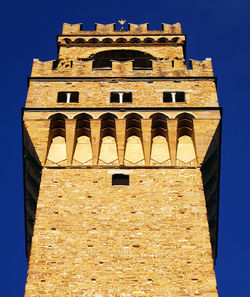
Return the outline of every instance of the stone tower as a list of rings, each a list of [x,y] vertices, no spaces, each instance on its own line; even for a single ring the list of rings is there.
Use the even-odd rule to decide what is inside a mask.
[[[34,60],[23,117],[24,177],[25,193],[26,247],[29,265],[25,296],[111,296],[124,297],[145,296],[158,297],[197,296],[216,297],[217,293],[214,269],[217,247],[221,109],[218,105],[216,83],[210,58],[203,61],[190,60],[190,70],[185,63],[186,34],[182,34],[180,24],[169,25],[164,23],[161,31],[150,31],[147,24],[129,24],[128,30],[116,30],[114,24],[105,25],[96,24],[95,31],[83,31],[81,24],[64,24],[62,35],[58,35],[58,59],[46,62]]]

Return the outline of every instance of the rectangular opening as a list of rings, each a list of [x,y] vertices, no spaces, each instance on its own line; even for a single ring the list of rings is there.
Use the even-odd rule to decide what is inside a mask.
[[[163,102],[172,102],[172,96],[171,92],[163,92]]]
[[[79,101],[79,92],[58,92],[57,102],[60,103],[78,103]]]
[[[148,59],[137,59],[133,61],[133,70],[152,70],[152,61]]]
[[[132,102],[132,92],[124,92],[123,95],[123,102]]]
[[[111,92],[110,97],[110,102],[113,103],[119,103],[119,93],[117,92]]]
[[[176,102],[185,102],[185,93],[183,92],[176,92],[175,98]]]
[[[118,185],[129,186],[129,175],[121,174],[113,174],[112,177],[112,186]]]
[[[98,70],[111,70],[112,68],[112,61],[107,59],[97,59],[93,61],[92,68]]]
[[[111,92],[110,97],[110,102],[113,103],[131,103],[132,101],[132,92]]]

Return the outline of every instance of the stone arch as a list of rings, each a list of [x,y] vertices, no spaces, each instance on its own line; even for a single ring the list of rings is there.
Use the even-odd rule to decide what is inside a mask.
[[[156,113],[149,116],[152,120],[152,144],[151,155],[150,164],[153,165],[170,165],[170,159],[169,146],[167,134],[167,121],[168,117],[165,115],[161,113]]]
[[[144,159],[144,155],[142,145],[142,139],[141,122],[142,116],[136,113],[132,113],[125,116],[126,120],[126,146],[124,160],[124,164],[127,165],[144,165],[145,163]]]
[[[193,121],[194,117],[192,114],[186,113],[180,113],[176,118],[178,119],[177,130],[177,152],[176,157],[177,165],[190,164],[188,165],[196,164],[196,158],[194,135]]]
[[[136,113],[131,113],[125,116],[126,122],[126,136],[127,138],[133,135],[135,135],[141,138],[141,122],[142,116]]]
[[[167,138],[167,122],[168,116],[164,115],[166,114],[158,113],[154,113],[156,114],[152,114],[150,117],[152,120],[152,138],[158,135],[160,135],[166,138]]]
[[[156,58],[148,53],[137,50],[130,50],[126,49],[122,50],[121,49],[117,50],[113,50],[101,51],[89,57],[91,59],[93,59],[93,68],[111,68],[112,66],[112,61],[124,62],[133,60],[133,67],[136,68],[151,67],[152,69],[152,60],[156,60]]]
[[[67,44],[71,43],[72,41],[72,40],[68,38],[64,38],[63,41]]]
[[[125,43],[128,41],[124,38],[118,38],[116,41],[116,43]]]
[[[110,38],[105,38],[101,41],[104,43],[113,43],[113,40]]]
[[[160,38],[156,41],[159,43],[166,43],[170,41],[166,38],[164,37],[163,37]]]
[[[74,165],[81,164],[91,164],[92,162],[92,156],[91,139],[90,141],[91,134],[90,125],[90,121],[93,117],[88,114],[84,113],[82,113],[75,116],[74,119],[76,119],[76,128],[75,139],[76,137],[75,145],[75,149],[73,157],[73,163]]]
[[[174,43],[178,42],[179,38],[180,37],[175,37],[171,39],[171,42]]]
[[[90,43],[99,43],[99,40],[96,38],[91,38],[87,41]]]
[[[47,165],[59,164],[62,165],[67,162],[66,145],[66,137],[65,122],[66,116],[62,114],[58,113],[59,114],[54,114],[49,117],[50,121],[50,127],[48,147],[47,161]]]
[[[152,38],[147,37],[148,38],[146,38],[142,41],[145,43],[153,43],[156,41]]]
[[[78,44],[81,44],[86,42],[85,39],[81,38],[77,38],[77,40],[76,38],[74,42]]]
[[[139,38],[135,38],[135,37],[129,40],[131,41],[129,42],[134,43],[141,43],[141,40]]]
[[[111,113],[105,113],[99,117],[101,120],[101,132],[100,130],[101,137],[101,141],[99,159],[98,164],[101,165],[110,164],[114,165],[118,165],[118,158],[116,141],[115,124],[115,119],[117,119],[117,116]]]

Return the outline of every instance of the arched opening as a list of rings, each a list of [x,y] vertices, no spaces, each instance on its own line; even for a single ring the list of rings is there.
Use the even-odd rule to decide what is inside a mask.
[[[194,144],[194,137],[193,122],[193,118],[194,118],[191,114],[185,113],[180,114],[176,117],[178,118],[177,135],[178,140],[177,147],[177,153],[176,160],[177,158],[177,163],[180,162],[187,164],[187,163],[191,164],[196,162],[196,156]]]
[[[49,144],[49,148],[47,158],[47,164],[49,164],[54,165],[52,164],[63,165],[65,161],[66,162],[67,158],[66,149],[66,143],[65,139],[66,135],[65,130],[65,122],[66,116],[62,114],[55,114],[50,117],[51,121],[50,125]]]
[[[118,38],[116,41],[116,43],[125,43],[128,41],[124,38]]]
[[[110,50],[108,51],[103,51],[98,53],[94,55],[91,55],[90,58],[93,58],[93,69],[111,69],[112,67],[112,60],[115,61],[128,61],[132,60],[133,62],[133,67],[135,70],[138,69],[152,69],[152,60],[153,60],[157,59],[151,55],[147,53],[135,50]]]
[[[87,41],[90,43],[97,43],[100,41],[96,38],[92,38]]]
[[[100,117],[101,121],[101,142],[99,158],[98,164],[101,165],[107,164],[118,165],[118,158],[116,142],[115,127],[115,119],[118,117],[113,114],[109,113],[106,113]]]
[[[178,37],[175,37],[171,39],[172,44],[173,43],[175,43],[180,39]]]
[[[167,43],[168,41],[168,39],[164,37],[158,39],[158,43]]]
[[[76,143],[75,150],[73,158],[73,164],[91,164],[92,158],[92,151],[90,138],[91,134],[90,127],[90,122],[91,116],[87,114],[80,114],[75,117],[76,121]]]
[[[154,43],[154,39],[150,38],[145,38],[144,41],[144,43]]]
[[[141,126],[141,116],[137,114],[133,113],[126,116],[126,146],[124,160],[124,164],[127,165],[144,165],[144,157],[142,145],[141,141],[142,137]]]
[[[75,41],[75,43],[80,44],[85,43],[85,40],[82,38],[77,38]]]
[[[169,148],[167,138],[167,116],[163,114],[159,113],[155,114],[154,114],[149,118],[152,118],[152,142],[151,157],[150,164],[153,165],[161,164],[168,165],[170,159]]]
[[[142,41],[138,38],[133,38],[129,40],[131,41],[129,42],[134,43],[139,43]]]
[[[111,43],[114,41],[110,38],[106,38],[101,41],[104,43]]]
[[[67,38],[63,39],[63,41],[67,44],[71,43],[71,39]]]

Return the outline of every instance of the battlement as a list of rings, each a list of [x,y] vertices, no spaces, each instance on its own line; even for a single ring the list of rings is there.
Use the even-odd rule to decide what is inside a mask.
[[[122,76],[131,77],[141,76],[150,77],[173,77],[177,76],[188,77],[206,77],[210,76],[213,77],[212,61],[209,57],[202,61],[192,60],[188,61],[192,69],[187,69],[184,59],[166,59],[162,60],[158,59],[152,59],[149,66],[144,68],[135,68],[134,60],[120,61],[111,60],[109,67],[94,67],[94,59],[85,60],[79,59],[74,60],[65,58],[43,62],[38,59],[33,59],[33,64],[31,77],[82,77],[86,76],[99,77],[118,77]]]
[[[95,26],[95,30],[91,31],[83,31],[82,28],[82,23],[76,24],[72,24],[64,23],[63,26],[62,34],[65,35],[86,35],[90,34],[92,35],[115,34],[129,34],[133,35],[146,34],[182,34],[181,28],[181,24],[180,23],[170,24],[162,23],[162,30],[149,30],[148,25],[148,23],[140,24],[135,24],[129,23],[128,26],[128,30],[116,30],[116,24],[114,23],[109,24],[105,25],[106,24],[100,24],[96,23]]]

